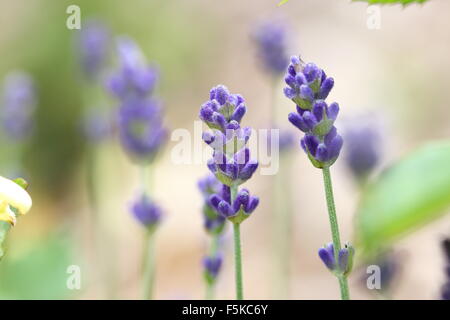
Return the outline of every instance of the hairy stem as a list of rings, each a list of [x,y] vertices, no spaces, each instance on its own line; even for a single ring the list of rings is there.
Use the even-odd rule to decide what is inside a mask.
[[[242,269],[242,255],[241,250],[240,227],[240,223],[233,223],[234,240],[235,260],[235,270],[236,292],[236,300],[243,300],[243,290]],[[236,197],[237,193],[237,187],[233,186],[231,189],[231,203],[233,203]]]
[[[332,183],[331,178],[329,167],[324,167],[322,170],[327,204],[330,224],[331,228],[332,238],[334,250],[335,261],[338,261],[339,250],[341,249],[341,246],[339,230],[334,200]],[[341,297],[342,300],[349,300],[349,291],[347,279],[345,276],[341,275],[338,278],[340,287]]]

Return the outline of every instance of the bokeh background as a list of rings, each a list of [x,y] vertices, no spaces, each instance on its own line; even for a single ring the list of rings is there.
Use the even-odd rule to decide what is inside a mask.
[[[164,103],[166,124],[170,129],[185,128],[192,133],[200,105],[205,101],[212,86],[222,83],[246,98],[248,108],[245,123],[257,129],[267,128],[271,120],[271,82],[258,60],[250,34],[259,21],[276,18],[289,24],[291,54],[300,54],[305,61],[314,61],[337,81],[329,99],[341,103],[341,127],[356,115],[374,114],[383,130],[382,159],[378,171],[427,141],[449,137],[450,30],[448,26],[450,2],[442,0],[432,0],[425,5],[408,7],[388,6],[381,8],[381,29],[371,31],[367,26],[367,4],[341,0],[293,0],[278,8],[275,0],[170,0],[100,1],[0,0],[0,77],[17,68],[30,73],[36,84],[38,99],[33,136],[18,150],[13,141],[2,138],[0,158],[1,174],[12,178],[18,172],[29,181],[34,204],[32,211],[20,220],[9,236],[7,253],[0,268],[0,298],[77,298],[98,299],[108,297],[105,292],[112,287],[116,298],[138,299],[143,231],[128,211],[138,189],[138,170],[124,153],[115,137],[98,144],[89,143],[80,131],[88,86],[81,75],[75,40],[79,31],[66,28],[67,6],[80,5],[82,21],[98,19],[109,28],[112,36],[124,34],[136,39],[149,61],[158,64],[162,76],[156,93]],[[201,259],[208,245],[201,218],[202,199],[196,187],[197,180],[207,172],[205,164],[177,165],[170,159],[174,142],[170,140],[157,160],[152,194],[165,210],[165,218],[158,231],[156,299],[201,299],[204,295]],[[291,152],[292,162],[284,192],[292,194],[294,215],[289,299],[338,299],[337,283],[317,257],[317,249],[331,239],[320,171],[312,167],[301,149],[294,146]],[[391,295],[395,299],[437,299],[444,280],[444,259],[439,240],[450,234],[450,221],[447,216],[400,241],[393,250],[401,266]],[[272,210],[273,176],[264,176],[258,173],[246,184],[261,200],[259,208],[242,226],[245,292],[247,298],[262,299],[274,298],[274,279],[273,220],[277,216]],[[359,189],[341,158],[332,168],[336,202],[342,238],[351,240],[354,233],[353,217],[358,203]],[[87,156],[94,148],[96,157],[95,177],[102,234],[108,235],[104,252],[98,253],[94,245],[98,230],[93,227],[87,193]],[[229,231],[225,239],[226,260],[217,288],[217,297],[226,299],[235,297],[231,237]],[[287,117],[294,105],[282,95],[283,81],[280,77],[276,99],[280,126],[290,128]],[[379,298],[360,284],[364,270],[357,269],[350,278],[351,295],[356,299]],[[79,265],[82,271],[82,290],[67,290],[68,265]],[[105,104],[114,114],[117,104],[102,87],[97,86]],[[293,131],[298,140],[301,133]]]

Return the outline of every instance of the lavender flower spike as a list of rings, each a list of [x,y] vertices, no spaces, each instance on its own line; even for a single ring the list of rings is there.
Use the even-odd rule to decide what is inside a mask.
[[[15,71],[10,73],[5,77],[2,90],[1,99],[1,113],[0,117],[4,132],[9,138],[18,141],[25,139],[30,136],[33,129],[33,115],[35,111],[37,103],[36,91],[31,76],[24,72],[19,71]]]
[[[287,74],[285,80],[287,86],[284,90],[285,95],[297,104],[296,111],[289,114],[288,119],[295,127],[305,133],[304,137],[301,141],[301,145],[303,149],[307,154],[313,165],[318,168],[322,168],[331,166],[339,156],[343,143],[343,138],[337,133],[334,123],[337,118],[339,111],[339,105],[335,103],[328,104],[324,101],[330,92],[334,84],[333,78],[327,77],[324,71],[312,63],[305,64],[299,57],[293,56],[287,70]]]
[[[347,275],[351,269],[353,253],[353,248],[345,246],[341,248],[340,238],[333,193],[330,170],[330,166],[336,162],[343,144],[343,138],[338,134],[334,124],[339,112],[339,107],[337,103],[326,104],[325,100],[334,86],[334,80],[326,75],[324,71],[313,63],[305,63],[297,56],[293,56],[287,70],[285,81],[287,85],[284,89],[284,94],[296,104],[296,112],[290,113],[287,119],[305,135],[300,142],[301,146],[314,166],[322,170],[327,206],[332,236],[333,244],[319,250],[319,256],[325,264],[336,276],[340,286],[341,297],[344,301],[349,299],[349,293]]]
[[[275,75],[281,74],[285,69],[288,64],[289,60],[287,53],[287,47],[288,39],[287,26],[280,22],[272,21],[266,21],[258,26],[253,35],[253,38],[257,46],[259,57],[266,70]]]
[[[236,94],[231,94],[225,86],[220,85],[210,90],[210,100],[203,104],[200,111],[200,118],[214,131],[203,133],[203,140],[214,149],[212,161],[208,163],[209,169],[214,173],[218,180],[229,187],[240,185],[250,178],[256,170],[258,166],[258,162],[250,158],[250,151],[246,146],[251,134],[251,128],[247,127],[241,128],[240,122],[246,110],[244,98]]]
[[[213,156],[208,163],[208,167],[218,180],[224,185],[222,195],[215,194],[210,196],[209,202],[216,211],[233,223],[235,251],[236,291],[237,300],[242,300],[243,296],[240,230],[240,225],[255,209],[259,202],[259,198],[251,197],[247,189],[238,190],[239,186],[251,177],[258,167],[258,162],[250,158],[250,149],[246,146],[250,137],[251,129],[247,127],[242,128],[240,124],[246,110],[244,98],[240,95],[230,93],[226,86],[220,85],[213,88],[210,92],[209,100],[203,104],[200,110],[200,119],[206,123],[213,132],[204,132],[203,139],[213,150]]]

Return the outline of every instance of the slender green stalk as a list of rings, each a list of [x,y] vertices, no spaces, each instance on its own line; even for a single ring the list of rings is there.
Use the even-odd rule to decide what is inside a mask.
[[[214,290],[216,282],[215,278],[213,282],[207,281],[206,284],[206,292],[205,299],[208,300],[214,300],[215,298],[215,294]],[[213,257],[216,256],[219,247],[219,243],[220,239],[219,235],[214,235],[212,239],[210,251],[210,255]]]
[[[144,257],[143,264],[143,276],[142,274],[143,282],[143,291],[142,296],[144,300],[153,300],[153,292],[155,276],[155,264],[154,235],[154,231],[150,230],[146,232],[144,245],[143,256]]]
[[[153,299],[153,291],[155,279],[155,243],[154,236],[155,230],[152,228],[146,231],[144,239],[143,260],[143,272],[142,279],[143,293],[142,295],[144,300],[149,300]],[[148,166],[142,165],[141,168],[141,176],[140,174],[142,192],[144,195],[149,193],[150,180],[149,178],[151,171]]]
[[[242,268],[242,257],[241,250],[240,229],[240,225],[239,223],[235,223],[233,224],[234,236],[235,258],[235,267],[236,295],[236,300],[243,300],[243,291]]]
[[[273,224],[274,229],[273,236],[273,252],[275,264],[274,273],[274,298],[283,299],[289,299],[289,293],[290,259],[290,255],[292,240],[292,212],[290,192],[286,191],[286,187],[289,183],[290,174],[288,169],[291,167],[291,154],[285,153],[280,156],[280,168],[279,172],[274,178],[274,188],[273,193],[274,197],[273,214],[274,223]]]
[[[339,230],[335,207],[331,177],[329,167],[324,167],[322,170],[325,189],[326,198],[328,210],[331,229],[334,251],[335,261],[338,261],[339,251],[341,248],[341,244],[340,239]],[[338,278],[340,287],[341,297],[342,300],[349,300],[349,290],[348,286],[347,277],[340,275]]]
[[[242,255],[241,250],[240,227],[240,223],[233,223],[234,240],[235,260],[235,271],[236,293],[236,300],[243,300],[243,291],[242,268]],[[233,203],[236,197],[237,193],[237,186],[230,187],[231,195],[231,203]]]

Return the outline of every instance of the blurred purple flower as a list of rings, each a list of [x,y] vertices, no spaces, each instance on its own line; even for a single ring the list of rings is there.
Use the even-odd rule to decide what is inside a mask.
[[[148,101],[126,103],[120,107],[118,123],[119,133],[122,144],[124,148],[131,156],[137,160],[142,160],[148,162],[152,160],[162,145],[166,140],[167,132],[162,123],[161,109],[156,102],[148,100]]]
[[[87,140],[93,143],[97,143],[104,140],[111,135],[112,131],[112,127],[109,115],[105,113],[93,108],[88,111],[85,115],[82,120],[82,131]]]
[[[83,69],[88,78],[92,79],[96,79],[104,67],[106,62],[110,46],[110,35],[108,30],[104,24],[96,20],[91,20],[84,23],[79,35],[78,44],[80,58]]]
[[[34,123],[33,118],[37,103],[36,90],[31,76],[24,72],[19,71],[15,71],[10,73],[5,77],[2,90],[1,113],[1,120],[5,134],[11,139],[18,141],[28,138],[32,131]]]
[[[161,209],[145,195],[141,195],[136,201],[133,205],[131,210],[135,218],[144,226],[148,228],[154,227],[161,219],[162,213]]]
[[[380,149],[380,133],[378,127],[374,125],[371,125],[365,121],[358,120],[352,122],[347,128],[345,132],[346,145],[345,149],[346,153],[345,159],[347,167],[348,167],[353,175],[359,180],[364,180],[369,175],[379,162],[381,150]]]
[[[337,133],[334,123],[339,112],[339,105],[335,103],[328,104],[324,101],[335,84],[333,78],[327,77],[324,71],[312,63],[305,64],[299,57],[293,56],[287,70],[285,81],[288,86],[284,90],[285,95],[296,104],[296,111],[289,114],[288,118],[291,123],[300,130],[306,134],[301,141],[301,145],[303,149],[307,154],[313,165],[319,168],[328,167],[332,165],[338,157],[343,144],[343,138]]]
[[[203,178],[199,180],[198,185],[203,197],[204,202],[203,207],[203,211],[204,225],[207,231],[212,234],[219,234],[223,231],[225,224],[225,217],[219,214],[217,210],[213,207],[210,201],[210,196],[214,194],[221,194],[223,189],[223,184],[220,183],[213,174],[209,174]]]
[[[203,267],[205,271],[205,276],[208,282],[210,283],[214,282],[218,275],[223,263],[223,258],[221,254],[217,254],[214,256],[208,256],[203,258]]]
[[[278,21],[265,21],[258,26],[253,34],[253,38],[257,46],[258,52],[258,56],[266,70],[275,75],[282,74],[289,62],[289,57],[287,53],[288,41],[288,35],[287,31],[288,29],[286,25]]]
[[[133,40],[123,36],[117,39],[117,51],[119,58],[119,70],[112,75],[107,83],[107,86],[112,94],[118,97],[121,101],[144,100],[150,97],[155,87],[158,77],[158,73],[155,67],[147,65],[141,50]]]

